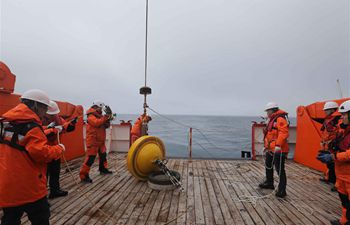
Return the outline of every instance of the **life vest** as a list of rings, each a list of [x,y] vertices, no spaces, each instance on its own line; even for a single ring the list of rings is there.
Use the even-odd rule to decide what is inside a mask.
[[[47,144],[47,139],[41,127],[41,121],[37,114],[24,104],[21,103],[1,116],[5,119],[2,120],[1,139],[6,143],[0,143],[0,208],[12,207],[19,206],[39,200],[47,195],[47,188],[46,171],[47,163],[60,157],[63,150],[63,146],[51,146]],[[11,140],[15,140],[19,140],[15,143],[23,147],[12,146]],[[37,124],[33,126],[33,122]]]
[[[27,133],[32,129],[36,127],[38,127],[43,131],[42,127],[38,123],[32,122],[19,123],[7,122],[6,120],[2,120],[1,122],[0,120],[0,144],[4,144],[8,145],[13,148],[22,151],[27,152],[26,147],[21,145],[20,146],[19,141],[24,138]]]
[[[330,116],[328,116],[324,121],[320,130],[321,130],[321,137],[322,141],[321,143],[324,147],[325,150],[332,150],[334,144],[333,142],[338,138],[339,134],[340,126],[339,127],[340,116],[336,116],[332,115]]]
[[[348,157],[350,145],[350,126],[346,126],[344,132],[341,137],[337,142],[335,147],[337,154],[335,161],[335,170],[337,177],[337,179],[342,180],[348,182],[350,181],[350,160]]]
[[[289,148],[287,140],[289,136],[289,132],[288,128],[290,124],[288,117],[288,113],[285,112],[281,110],[279,110],[273,114],[270,118],[265,128],[264,129],[264,148],[270,152],[274,152],[277,145],[278,146],[280,147],[282,152],[284,153],[288,153],[289,149]]]
[[[338,151],[340,152],[344,152],[350,148],[350,126],[347,126],[345,129],[345,130],[342,136],[340,141],[339,142],[337,148],[338,146]]]
[[[327,117],[322,125],[321,130],[322,131],[326,131],[330,133],[332,132],[336,132],[338,129],[338,125],[340,118],[340,116],[330,116],[328,117]]]
[[[288,113],[284,112],[280,112],[282,113],[278,113],[271,118],[269,120],[263,132],[264,132],[264,136],[266,136],[268,132],[272,131],[273,129],[277,129],[276,127],[276,123],[278,118],[284,118],[287,122],[288,123],[288,127],[290,126],[290,122],[288,117]]]

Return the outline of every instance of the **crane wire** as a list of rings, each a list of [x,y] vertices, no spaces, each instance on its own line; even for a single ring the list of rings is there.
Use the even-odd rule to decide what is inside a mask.
[[[144,67],[145,87],[147,86],[147,76],[148,60],[148,7],[149,3],[148,0],[146,0],[146,4],[145,17],[145,63]]]

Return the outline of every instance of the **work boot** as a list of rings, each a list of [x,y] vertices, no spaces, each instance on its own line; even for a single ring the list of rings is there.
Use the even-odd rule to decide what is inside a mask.
[[[319,178],[319,181],[323,182],[327,184],[330,182],[326,179],[324,178]]]
[[[64,191],[59,189],[57,190],[50,190],[49,199],[53,199],[59,197],[63,197],[68,195],[68,191]]]
[[[275,195],[276,195],[276,197],[282,198],[286,197],[287,194],[285,190],[283,191],[277,191]]]
[[[264,189],[270,189],[274,190],[274,187],[273,183],[271,183],[266,181],[264,182],[260,184],[259,183],[259,188]]]
[[[112,174],[112,171],[107,170],[109,169],[104,168],[102,169],[100,169],[100,175],[103,175]]]
[[[339,220],[332,220],[334,221],[330,221],[331,225],[342,225]]]
[[[86,175],[84,179],[81,179],[81,182],[84,183],[92,183],[93,182],[91,178],[87,175],[87,177]]]
[[[332,192],[337,192],[337,188],[333,185],[331,189]]]

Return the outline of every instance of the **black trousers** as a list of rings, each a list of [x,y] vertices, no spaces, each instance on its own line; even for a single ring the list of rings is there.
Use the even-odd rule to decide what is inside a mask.
[[[107,161],[107,154],[106,152],[102,153],[99,149],[98,153],[99,157],[99,171],[102,171],[108,168],[105,167],[105,165]],[[93,164],[95,160],[96,156],[94,155],[90,155],[86,161],[85,164],[86,166],[91,167]]]
[[[342,205],[343,208],[346,209],[346,215],[345,213],[346,219],[349,221],[345,224],[348,225],[350,224],[350,204],[349,197],[350,196],[346,195],[339,193],[339,195]]]
[[[332,183],[333,184],[337,183],[336,182],[335,166],[334,162],[329,163],[327,164],[328,172],[328,182]]]
[[[284,153],[278,153],[272,154],[274,153],[267,152],[265,156],[266,158],[266,162],[265,160],[266,166],[266,181],[271,184],[275,183],[274,182],[274,167],[279,175],[280,180],[278,188],[278,191],[286,191],[287,179],[285,171],[285,166],[286,154]]]
[[[3,212],[4,212],[3,216],[1,220],[1,225],[20,225],[21,223],[21,217],[23,216],[24,212],[28,215],[29,220],[30,220],[32,225],[49,225],[50,211],[48,202],[46,197],[45,197],[35,202],[31,203],[30,203],[20,206],[7,208],[3,208]]]
[[[61,166],[61,160],[59,159],[57,160],[53,160],[52,162],[48,163],[47,172],[47,178],[49,179],[49,183],[50,191],[60,190],[60,182],[59,184]]]

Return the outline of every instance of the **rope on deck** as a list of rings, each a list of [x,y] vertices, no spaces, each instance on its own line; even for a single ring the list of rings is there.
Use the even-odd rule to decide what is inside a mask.
[[[77,187],[78,192],[82,193],[85,198],[86,199],[87,199],[90,204],[91,204],[93,208],[95,208],[103,215],[117,224],[118,222],[117,220],[110,215],[104,211],[99,207],[97,207],[97,206],[90,197],[87,193],[82,192],[82,190],[80,186],[78,181],[76,180],[74,175],[70,167],[69,166],[64,154],[65,153],[62,153],[62,157],[65,164],[66,169],[68,170],[71,177]],[[59,144],[61,144],[60,139],[60,134],[61,133],[57,132],[57,140]]]
[[[168,117],[160,113],[153,109],[148,106],[148,109],[159,116],[168,120],[176,124],[187,128],[191,128],[196,131],[202,136],[203,136],[206,141],[217,149],[224,151],[230,151],[227,149],[225,149],[218,146],[211,141],[200,129],[183,123]],[[277,189],[278,185],[276,185],[276,188],[270,193],[266,195],[249,195],[241,196],[238,198],[234,199],[234,201],[239,202],[246,202],[251,204],[255,207],[256,207],[259,200],[262,200],[270,198],[277,192]],[[311,207],[306,208],[302,206],[297,203],[290,200],[282,199],[285,203],[289,203],[290,204],[294,207],[300,212],[304,213],[306,211],[310,213],[310,215],[313,215],[314,211]],[[212,156],[212,155],[209,150],[199,143],[199,142],[195,141],[193,142],[196,144],[202,149]],[[266,166],[265,158],[263,156],[263,162],[264,168],[271,170],[273,167],[275,158],[275,154],[274,154],[272,163],[272,167],[270,168]],[[308,176],[313,171],[309,170],[308,169],[307,173],[302,176],[303,177]],[[239,171],[240,164],[233,167],[237,171]],[[280,156],[280,168],[281,168],[282,162],[282,153]],[[281,173],[281,169],[280,171],[277,177],[280,177]],[[235,183],[245,183],[247,182],[241,181]],[[175,220],[180,217],[184,215],[179,215],[179,217],[175,218]],[[264,154],[264,150],[262,148],[262,155]],[[278,184],[281,183],[279,179]]]

